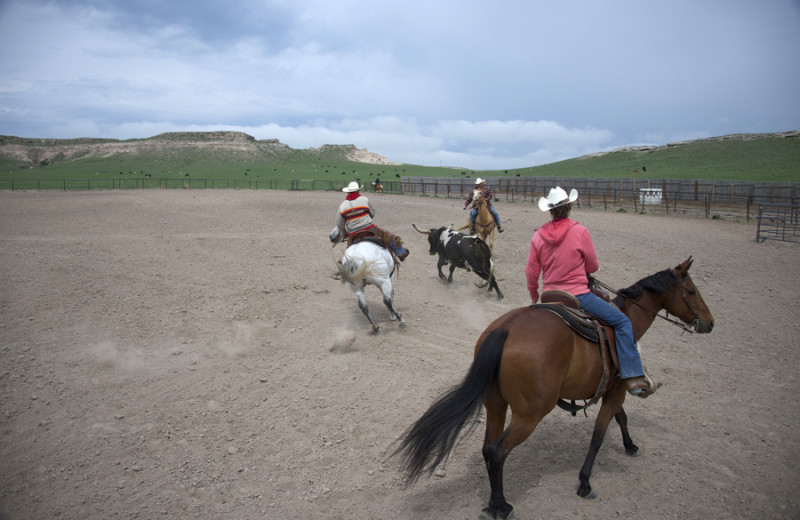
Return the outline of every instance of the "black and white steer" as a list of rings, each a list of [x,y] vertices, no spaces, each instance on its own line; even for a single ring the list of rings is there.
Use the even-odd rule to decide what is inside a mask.
[[[451,228],[444,227],[422,231],[412,224],[415,230],[428,235],[429,247],[429,254],[440,256],[437,265],[439,277],[449,283],[452,282],[454,270],[458,267],[475,273],[488,282],[488,291],[495,290],[498,298],[502,300],[503,296],[498,286],[495,276],[495,270],[491,250],[486,242],[475,236],[466,235],[455,231]],[[450,270],[449,277],[445,277],[442,267],[450,263]]]

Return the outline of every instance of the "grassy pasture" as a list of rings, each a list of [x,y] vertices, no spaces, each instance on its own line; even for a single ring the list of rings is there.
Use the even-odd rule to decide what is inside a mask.
[[[208,151],[179,149],[168,153],[158,154],[119,155],[101,158],[96,157],[69,161],[54,161],[50,164],[31,167],[21,167],[19,162],[0,157],[0,181],[35,181],[56,182],[64,179],[73,180],[113,180],[151,177],[155,178],[174,179],[186,178],[268,182],[275,181],[288,183],[292,180],[334,181],[340,183],[346,183],[358,177],[365,183],[379,176],[383,181],[397,180],[404,175],[429,176],[453,176],[453,169],[406,165],[377,165],[344,160],[334,153],[322,155],[299,150],[280,156],[246,156],[240,152],[215,149]]]
[[[621,151],[593,157],[571,159],[547,165],[513,171],[522,175],[569,177],[621,178],[638,177],[647,178],[783,182],[800,182],[800,138],[765,137],[749,140],[730,139],[718,141],[696,140],[682,145],[660,148],[650,152]]]
[[[37,182],[52,188],[64,181],[81,185],[81,181],[127,182],[132,179],[210,179],[240,183],[251,182],[265,187],[271,182],[281,188],[287,187],[292,180],[326,182],[343,184],[357,178],[366,184],[378,176],[383,182],[399,181],[400,177],[523,176],[569,178],[573,177],[689,179],[779,182],[800,182],[800,138],[766,135],[747,139],[699,140],[649,151],[619,151],[576,158],[545,165],[520,169],[472,170],[466,168],[434,167],[407,164],[395,165],[380,165],[348,161],[336,147],[326,150],[287,150],[277,153],[260,150],[251,152],[216,146],[174,147],[165,146],[146,153],[120,153],[106,157],[64,158],[56,157],[47,164],[26,164],[4,157],[0,146],[0,189],[8,189],[12,180],[18,188],[35,187]]]

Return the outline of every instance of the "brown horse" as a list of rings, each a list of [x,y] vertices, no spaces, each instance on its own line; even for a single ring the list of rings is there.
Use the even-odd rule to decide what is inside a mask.
[[[490,251],[492,250],[495,231],[495,220],[488,208],[488,203],[483,196],[483,192],[476,188],[473,193],[473,200],[477,206],[478,210],[475,221],[475,232],[481,239],[489,244]],[[455,231],[460,231],[469,228],[469,219],[468,224],[460,228]]]
[[[477,340],[474,361],[463,381],[441,397],[401,436],[399,446],[393,455],[401,454],[407,482],[412,483],[424,472],[432,473],[448,456],[462,430],[473,428],[482,403],[486,410],[486,428],[483,451],[491,488],[489,503],[481,515],[488,518],[508,518],[514,508],[506,501],[503,490],[503,465],[509,453],[532,433],[538,424],[557,405],[568,410],[569,405],[565,400],[587,400],[592,398],[603,377],[603,366],[599,347],[578,335],[554,313],[540,307],[532,306],[512,310],[492,322]],[[699,333],[711,332],[714,322],[711,314],[688,272],[692,262],[691,257],[675,268],[656,273],[619,292],[615,302],[632,321],[635,338],[641,338],[662,309],[675,316]],[[595,498],[589,482],[592,467],[610,421],[614,417],[621,428],[625,452],[636,457],[640,452],[628,433],[627,417],[622,407],[627,391],[617,370],[610,378],[597,415],[588,453],[579,474],[578,496]],[[512,411],[509,426],[504,426],[509,405]]]

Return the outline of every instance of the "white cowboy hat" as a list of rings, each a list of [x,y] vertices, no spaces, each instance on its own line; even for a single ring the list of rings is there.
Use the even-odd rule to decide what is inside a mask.
[[[475,181],[475,185],[479,185],[485,183],[485,180],[481,178],[477,178]]]
[[[573,187],[568,196],[565,190],[560,187],[556,187],[551,189],[547,197],[541,197],[538,204],[541,211],[546,212],[563,205],[571,203],[578,199],[578,192]]]
[[[351,181],[348,186],[344,188],[342,188],[342,191],[346,193],[350,193],[360,191],[360,187],[356,181]]]

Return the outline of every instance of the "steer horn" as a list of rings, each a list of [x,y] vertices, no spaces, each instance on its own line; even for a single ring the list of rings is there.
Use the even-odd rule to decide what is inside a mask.
[[[416,231],[420,232],[418,233],[426,234],[430,235],[430,231],[423,231],[416,227],[416,225],[412,223],[412,225]]]

